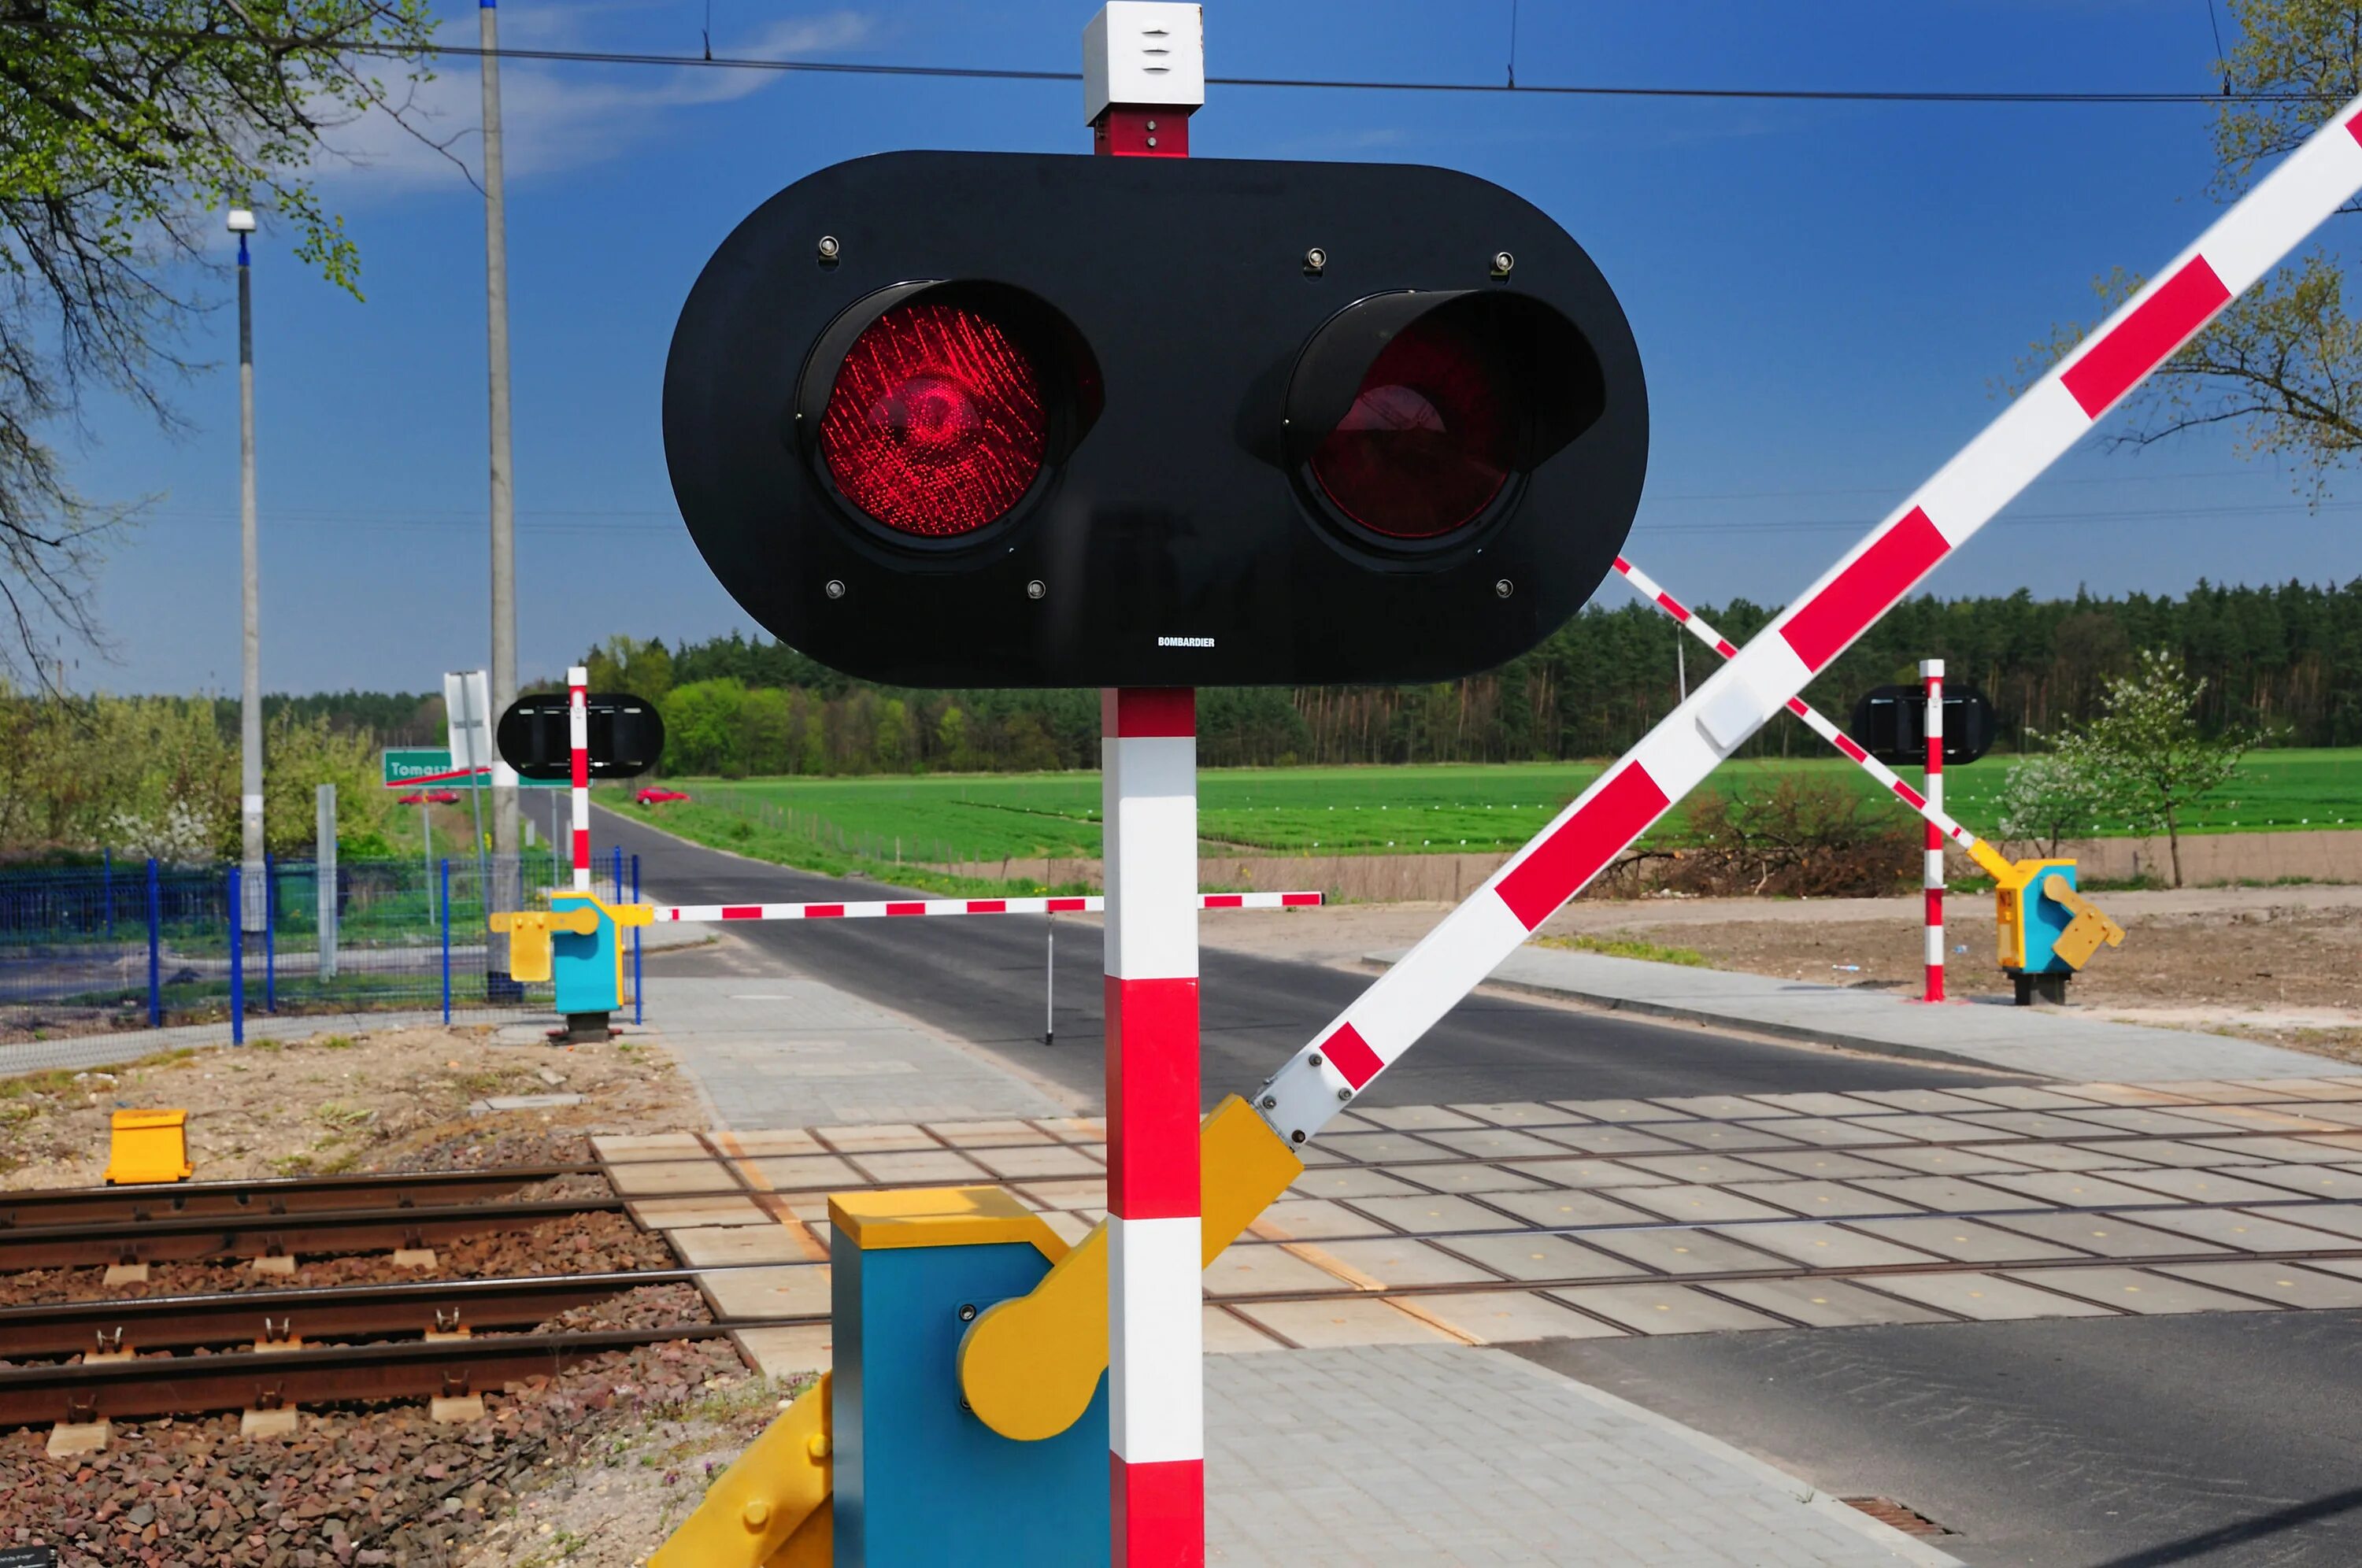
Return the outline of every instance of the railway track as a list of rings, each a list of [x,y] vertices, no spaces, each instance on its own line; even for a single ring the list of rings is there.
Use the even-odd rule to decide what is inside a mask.
[[[506,1166],[475,1170],[236,1181],[194,1182],[167,1185],[0,1191],[0,1232],[50,1226],[141,1222],[160,1219],[203,1216],[238,1218],[379,1208],[411,1209],[476,1203],[510,1195],[525,1187],[557,1177],[601,1176],[600,1166],[588,1164]]]
[[[83,1225],[45,1224],[0,1231],[0,1272],[235,1257],[348,1253],[428,1247],[491,1231],[526,1228],[545,1220],[593,1212],[621,1212],[627,1205],[623,1198],[601,1197],[370,1209],[300,1210],[285,1214],[180,1215]]]

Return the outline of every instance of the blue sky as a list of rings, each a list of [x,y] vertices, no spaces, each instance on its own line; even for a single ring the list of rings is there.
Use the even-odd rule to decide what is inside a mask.
[[[1655,447],[1631,555],[1680,595],[1784,600],[1999,411],[1993,387],[2054,321],[2091,315],[2094,275],[2163,262],[2211,218],[2206,107],[1959,106],[1603,100],[1216,87],[1192,127],[1197,155],[1432,162],[1485,175],[1538,202],[1593,252],[1631,315],[1650,377]],[[692,639],[752,625],[711,580],[673,510],[657,424],[662,362],[679,303],[714,245],[763,198],[818,166],[895,147],[1086,151],[1080,86],[513,63],[505,68],[523,671],[548,675],[611,632]],[[307,277],[266,215],[256,275],[265,689],[432,689],[440,671],[486,661],[482,203],[457,169],[384,126],[337,133],[351,159],[320,173],[363,251],[365,304]],[[1999,0],[1778,7],[1686,0],[1640,6],[1522,3],[1516,61],[1523,83],[2206,91],[2215,53],[2203,0]],[[1937,592],[2184,591],[2195,580],[2345,580],[2362,569],[2345,497],[2310,512],[2289,478],[2216,432],[2136,452],[2090,439],[1932,580]],[[234,690],[237,672],[237,429],[232,282],[227,271],[195,282],[226,303],[190,334],[201,370],[179,392],[193,431],[168,438],[130,411],[101,403],[71,458],[82,488],[98,499],[155,498],[144,525],[114,546],[98,596],[114,657],[66,651],[73,684],[119,690]],[[1500,81],[1508,51],[1509,0],[1209,0],[1208,64],[1214,74]],[[1090,4],[913,2],[870,8],[712,0],[715,53],[1074,70]],[[503,40],[513,45],[695,52],[704,0],[507,0]],[[458,60],[421,96],[460,158],[475,162],[476,67]],[[475,7],[450,6],[451,28],[472,42]]]

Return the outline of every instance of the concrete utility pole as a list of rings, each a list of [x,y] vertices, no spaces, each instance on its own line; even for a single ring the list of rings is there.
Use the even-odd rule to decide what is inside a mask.
[[[490,568],[491,635],[489,727],[516,700],[518,681],[503,169],[496,0],[480,0],[480,19],[486,235],[490,431]],[[522,899],[510,891],[519,850],[519,806],[516,774],[495,755],[491,763],[497,887],[483,889],[491,908],[513,909]],[[507,976],[506,939],[495,936],[490,966],[497,977]]]
[[[240,458],[242,580],[241,729],[242,927],[247,932],[262,930],[268,913],[263,880],[265,863],[261,701],[259,663],[259,548],[248,237],[257,225],[252,211],[234,207],[227,215],[226,227],[237,236],[238,358],[241,434]]]

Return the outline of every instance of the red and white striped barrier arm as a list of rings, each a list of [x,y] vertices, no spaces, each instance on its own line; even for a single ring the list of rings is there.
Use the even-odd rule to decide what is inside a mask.
[[[1278,1135],[1298,1145],[1317,1133],[1540,925],[1783,706],[1875,621],[2056,460],[2103,415],[2362,187],[2362,99],[2340,110],[2066,359],[2035,384],[1585,791],[1273,1077],[1254,1101]]]
[[[1113,1519],[1129,1548],[1118,1562],[1182,1562],[1186,1554],[1158,1556],[1152,1547],[1162,1533],[1201,1515],[1203,1489],[1202,1288],[1199,1145],[1200,1108],[1195,692],[1186,689],[1108,690],[1102,696],[1104,862],[1107,878],[1104,984],[1107,1091],[1110,1482]]]
[[[1996,876],[2010,868],[2007,859],[1941,810],[1940,800],[1930,800],[1860,746],[1827,718],[1798,697],[1792,697],[1783,705],[1828,743],[1924,818],[1931,830],[1949,838]],[[1727,658],[1736,657],[1738,650],[1703,619],[1664,590],[1638,567],[1620,555],[1615,560],[1615,569],[1694,635]]]
[[[588,668],[574,666],[568,669],[568,719],[571,773],[571,846],[574,889],[589,892],[592,886],[590,852],[587,695]]]
[[[1001,914],[1097,913],[1104,911],[1105,899],[1099,896],[1075,896],[736,905],[669,906],[654,908],[650,918],[656,922],[706,922],[749,921],[787,921]],[[1324,903],[1324,895],[1317,891],[1196,894],[1196,908],[1208,910],[1318,907]]]
[[[1923,878],[1926,905],[1926,979],[1923,999],[1931,1003],[1944,1001],[1944,915],[1945,869],[1943,843],[1931,820],[1926,839]],[[1943,660],[1925,660],[1920,667],[1926,684],[1926,758],[1924,763],[1926,793],[1931,811],[1941,812],[1943,794]]]

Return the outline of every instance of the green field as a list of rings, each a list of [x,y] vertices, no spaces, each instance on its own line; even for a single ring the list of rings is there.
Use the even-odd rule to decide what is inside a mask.
[[[1045,856],[1095,858],[1099,852],[1099,780],[1095,773],[678,781],[694,800],[639,813],[699,840],[826,870],[879,862],[944,865]],[[1200,834],[1208,845],[1276,854],[1406,854],[1507,850],[1523,843],[1601,771],[1597,764],[1206,770],[1200,779]],[[2247,758],[2235,782],[2183,825],[2187,833],[2362,825],[2362,749],[2261,751]],[[1843,759],[1733,762],[1717,772],[1707,788],[1726,790],[1767,789],[1783,774],[1827,777],[1876,794],[1875,783]],[[1999,756],[1946,773],[1947,806],[1975,832],[1992,829],[1991,801],[2001,788],[2010,759]],[[1651,839],[1679,845],[1684,829],[1678,812]],[[2095,836],[2125,833],[2127,824],[2103,820],[2092,824]]]

